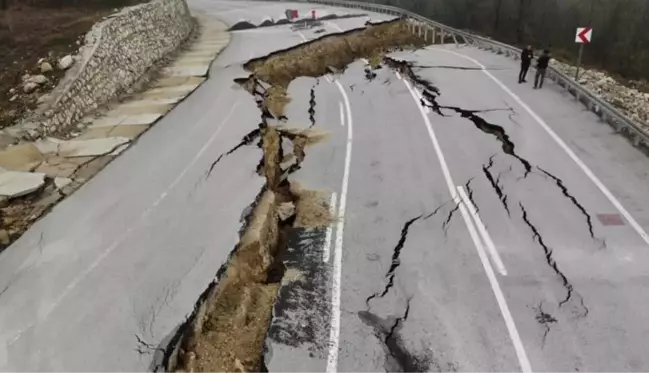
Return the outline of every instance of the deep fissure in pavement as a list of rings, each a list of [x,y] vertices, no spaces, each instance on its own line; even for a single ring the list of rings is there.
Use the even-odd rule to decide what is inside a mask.
[[[450,210],[450,211],[446,219],[443,223],[442,226],[445,236],[447,235],[448,229],[451,221],[454,215],[459,209],[462,202],[458,200],[459,201],[454,201],[456,202],[454,208]]]
[[[475,208],[477,214],[479,211],[479,207],[475,201],[474,198],[474,191],[471,186],[471,184],[474,179],[473,177],[466,182],[465,186],[464,186],[467,192],[467,196],[470,201]]]
[[[515,158],[521,163],[525,170],[524,177],[527,177],[531,170],[531,164],[525,159],[516,154],[514,144],[502,126],[490,123],[477,114],[480,113],[504,110],[513,112],[513,109],[499,109],[469,110],[458,107],[440,105],[437,99],[441,94],[439,88],[427,80],[415,73],[413,69],[413,64],[409,62],[386,57],[387,64],[404,74],[412,81],[423,88],[421,104],[430,108],[436,113],[441,116],[446,116],[442,110],[450,110],[469,120],[481,131],[487,134],[494,136],[501,144],[503,152]]]
[[[310,123],[311,123],[310,127],[316,126],[315,125],[315,108],[316,104],[315,95],[315,89],[316,87],[319,83],[319,79],[318,79],[311,89],[310,92],[309,108],[308,110]]]
[[[562,180],[549,172],[538,166],[536,167],[546,175],[555,181],[556,184],[562,192],[565,197],[569,199],[572,203],[583,215],[586,221],[588,227],[589,233],[591,238],[595,240],[600,240],[595,237],[592,221],[592,217],[586,210],[569,191],[567,187],[564,184]],[[602,239],[601,241],[605,247],[606,245],[605,240]]]
[[[511,111],[510,116],[516,113],[513,108],[501,109],[467,110],[459,107],[440,105],[437,100],[441,95],[441,91],[430,82],[416,74],[413,69],[416,65],[410,62],[386,57],[386,63],[408,77],[414,83],[424,88],[422,93],[423,97],[420,101],[422,105],[430,108],[440,116],[446,116],[443,111],[450,110],[469,120],[480,130],[495,137],[501,143],[503,152],[517,159],[525,169],[524,178],[532,172],[532,166],[530,162],[518,155],[515,151],[515,145],[503,127],[488,122],[476,114],[494,111]],[[563,181],[540,167],[536,166],[544,174],[553,179],[556,185],[562,192],[580,211],[584,215],[590,236],[594,240],[601,243],[603,248],[607,247],[606,241],[595,236],[591,216],[572,194],[568,190]],[[508,197],[503,191],[500,182],[501,173],[495,180],[490,170],[494,163],[492,155],[487,166],[483,166],[483,172],[489,181],[509,216],[510,212],[507,201]]]
[[[256,25],[248,21],[240,21],[231,26],[227,31],[237,31],[276,26],[289,25],[296,26],[303,26],[303,28],[307,28],[322,25],[322,21],[330,20],[354,18],[364,17],[368,15],[364,14],[350,14],[342,15],[330,14],[325,16],[316,18],[305,18],[292,21],[284,18],[276,21],[269,19],[265,20],[258,25]]]
[[[206,174],[206,178],[209,177],[216,166],[224,157],[229,155],[233,153],[239,149],[244,146],[251,145],[255,139],[260,138],[261,134],[261,128],[256,128],[244,136],[240,143],[235,146],[225,153],[221,154],[216,160],[212,162]]]
[[[496,181],[490,171],[491,167],[493,167],[494,163],[494,156],[490,156],[488,165],[483,165],[482,169],[485,176],[490,183],[497,195],[508,215],[511,216],[507,201],[508,195],[504,194],[497,180]]]
[[[362,322],[373,328],[376,337],[382,344],[386,353],[385,368],[385,372],[426,372],[430,371],[431,366],[436,365],[430,356],[421,356],[408,351],[402,338],[400,332],[409,316],[411,307],[411,299],[407,299],[404,312],[401,316],[384,319],[369,311],[359,311],[358,315]]]
[[[265,371],[264,356],[264,344],[271,320],[272,310],[286,270],[285,266],[279,258],[285,250],[296,221],[307,223],[314,227],[327,226],[332,223],[328,203],[309,205],[305,196],[311,192],[300,188],[297,183],[288,180],[289,175],[300,168],[306,154],[305,147],[323,140],[327,136],[311,128],[304,130],[289,128],[272,121],[285,121],[284,108],[290,101],[287,90],[290,82],[301,76],[317,78],[332,72],[343,72],[347,65],[359,58],[382,54],[398,46],[409,45],[423,45],[424,41],[411,33],[403,19],[373,24],[369,23],[367,27],[323,37],[249,61],[243,67],[251,73],[248,77],[234,80],[254,97],[260,111],[261,123],[230,150],[217,158],[206,172],[208,177],[223,158],[258,139],[262,154],[257,170],[266,180],[265,186],[251,210],[246,228],[241,233],[240,240],[217,275],[196,303],[193,313],[174,335],[167,347],[163,366],[169,371]],[[312,88],[309,111],[312,128],[315,123],[315,94]],[[290,157],[284,154],[283,143],[286,139],[292,146]],[[292,164],[284,168],[283,163],[291,158]]]
[[[370,301],[377,297],[384,297],[393,286],[397,268],[401,265],[400,256],[401,252],[406,242],[409,230],[412,224],[423,217],[420,215],[407,221],[402,228],[400,237],[397,244],[394,248],[390,267],[385,277],[386,277],[388,281],[383,290],[383,291],[375,293],[370,296],[366,299],[366,304],[369,309],[370,305]]]
[[[534,224],[529,219],[528,213],[523,204],[519,201],[519,206],[522,213],[522,219],[532,232],[532,237],[542,248],[544,252],[544,256],[547,264],[560,280],[562,285],[566,292],[565,298],[559,302],[559,307],[561,307],[572,301],[574,297],[578,297],[580,301],[577,307],[581,309],[577,312],[577,316],[582,317],[586,316],[589,312],[587,307],[584,304],[583,299],[580,294],[576,292],[573,286],[566,276],[559,268],[553,256],[553,249],[547,246],[542,236]]]

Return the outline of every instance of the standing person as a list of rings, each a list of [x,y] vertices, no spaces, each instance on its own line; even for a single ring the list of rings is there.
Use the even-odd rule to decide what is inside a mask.
[[[537,69],[535,77],[534,85],[534,89],[538,89],[542,88],[544,79],[551,58],[549,49],[545,49],[542,54],[538,59],[537,64]]]
[[[533,59],[534,55],[532,48],[529,44],[521,53],[521,69],[519,75],[519,84],[526,82],[525,78],[530,66]]]

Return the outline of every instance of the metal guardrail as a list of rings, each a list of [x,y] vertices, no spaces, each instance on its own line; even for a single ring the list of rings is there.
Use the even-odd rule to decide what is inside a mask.
[[[408,18],[420,27],[423,26],[425,35],[429,29],[434,40],[437,34],[442,42],[450,36],[457,45],[462,44],[457,40],[462,39],[466,44],[507,56],[511,58],[518,59],[522,51],[515,47],[450,27],[426,18],[413,12],[392,6],[372,3],[347,0],[283,0],[290,1],[314,3],[331,6],[366,10],[372,12],[404,17]],[[634,146],[641,148],[645,153],[649,153],[649,135],[637,124],[610,104],[598,97],[592,92],[565,74],[550,65],[546,76],[570,93],[603,121],[609,124],[614,130],[630,139]],[[418,28],[417,32],[422,32],[422,28]]]

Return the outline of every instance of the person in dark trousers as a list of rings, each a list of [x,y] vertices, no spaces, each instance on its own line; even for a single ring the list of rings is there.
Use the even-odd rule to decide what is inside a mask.
[[[535,76],[534,89],[538,89],[542,88],[547,69],[551,58],[549,49],[545,49],[542,54],[537,61],[537,70]]]
[[[527,46],[521,53],[521,69],[519,75],[519,83],[524,83],[528,71],[532,61],[534,57],[533,51],[531,46]]]

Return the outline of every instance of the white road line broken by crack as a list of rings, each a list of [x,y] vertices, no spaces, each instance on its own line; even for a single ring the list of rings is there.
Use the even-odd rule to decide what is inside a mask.
[[[461,201],[453,181],[438,140],[431,123],[422,106],[415,92],[409,84],[404,80],[404,83],[408,89],[420,113],[434,148],[451,196],[458,206],[477,251],[497,302],[514,347],[519,363],[523,372],[531,372],[531,366],[521,339],[510,311],[490,262],[487,256],[465,205]]]
[[[458,192],[465,206],[467,206],[468,210],[471,215],[483,241],[499,273],[504,276],[507,276],[507,271],[502,261],[493,241],[481,219],[475,206],[471,201],[466,192],[463,186],[457,186]]]
[[[645,243],[649,245],[649,235],[622,204],[591,170],[549,126],[542,118],[527,105],[524,101],[497,78],[487,70],[485,66],[478,61],[466,55],[457,52],[435,48],[428,48],[428,50],[435,51],[440,51],[453,54],[472,62],[481,68],[483,73],[485,74],[518,103],[533,118],[579,167],[625,218]]]
[[[325,242],[323,252],[323,262],[328,263],[330,259],[331,242],[333,230],[333,223],[327,226],[326,231]],[[329,207],[330,216],[335,217],[335,212],[337,200],[337,195],[334,191],[331,196]]]
[[[332,289],[332,304],[330,328],[329,348],[326,372],[331,373],[337,371],[338,356],[340,332],[340,317],[341,309],[340,305],[341,291],[342,259],[342,249],[343,243],[346,206],[347,192],[349,181],[352,150],[352,137],[353,133],[352,128],[353,122],[350,101],[343,87],[338,80],[335,82],[343,97],[347,113],[347,143],[344,170],[339,202],[334,253]]]

